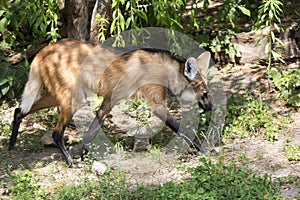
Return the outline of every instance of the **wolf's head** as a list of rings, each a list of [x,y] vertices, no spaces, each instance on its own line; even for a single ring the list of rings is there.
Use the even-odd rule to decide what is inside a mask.
[[[207,111],[211,111],[213,106],[212,105],[209,91],[208,86],[207,74],[211,56],[209,52],[203,52],[198,58],[194,58],[192,57],[187,59],[185,63],[184,71],[184,75],[187,79],[189,83],[188,87],[183,91],[181,95],[184,99],[192,101],[197,101],[199,105],[203,110]]]

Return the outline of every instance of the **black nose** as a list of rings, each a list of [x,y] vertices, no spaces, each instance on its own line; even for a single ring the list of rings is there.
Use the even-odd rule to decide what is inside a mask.
[[[199,107],[203,109],[205,111],[212,111],[213,109],[213,105],[210,103],[205,103],[201,101],[198,101],[198,103]]]
[[[205,91],[202,97],[201,96],[201,100],[198,101],[198,103],[199,107],[200,107],[205,111],[211,111],[213,110],[213,106],[211,102],[211,100],[209,94]]]

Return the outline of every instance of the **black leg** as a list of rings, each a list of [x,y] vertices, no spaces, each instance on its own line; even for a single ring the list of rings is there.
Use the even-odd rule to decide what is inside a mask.
[[[22,120],[22,119],[30,113],[32,113],[42,109],[52,107],[58,105],[54,97],[52,96],[48,93],[45,94],[35,103],[34,104],[28,113],[21,113],[21,109],[20,108],[16,108],[14,114],[14,119],[12,125],[12,134],[10,138],[9,145],[9,150],[12,149],[16,142],[18,134],[19,127]]]
[[[84,144],[82,152],[81,159],[84,160],[84,157],[88,154],[89,150],[88,144],[90,144],[96,137],[100,130],[105,118],[110,111],[111,107],[111,104],[109,100],[106,100],[111,98],[106,97],[108,98],[104,98],[104,100],[99,110],[97,111],[96,116],[93,121],[89,127],[88,131],[83,136],[83,140]]]
[[[62,134],[56,133],[58,132],[53,132],[52,135],[52,137],[60,150],[64,156],[66,160],[67,165],[70,167],[74,166],[73,165],[73,162],[71,157],[66,148],[63,140]],[[64,129],[64,127],[62,130],[63,133]]]
[[[99,121],[97,117],[95,117],[89,128],[87,133],[84,134],[83,139],[84,143],[87,144],[93,141],[97,135],[100,129],[102,124],[102,120]]]
[[[202,146],[195,136],[189,131],[182,127],[180,127],[180,123],[164,108],[161,105],[160,107],[155,109],[154,112],[154,114],[158,117],[163,121],[164,121],[166,125],[170,128],[177,134],[179,134],[179,136],[183,137],[183,138],[189,145],[193,145],[197,150],[203,152],[203,153],[207,151],[202,147]]]
[[[12,125],[12,132],[9,142],[9,150],[11,150],[15,144],[17,139],[19,127],[20,127],[20,123],[21,123],[24,116],[22,116],[21,111],[21,109],[20,108],[16,108],[14,114],[14,119]]]
[[[88,146],[95,138],[99,132],[102,123],[100,122],[99,121],[97,117],[95,117],[93,121],[88,130],[88,132],[83,135],[83,147],[81,156],[81,160],[83,161],[89,152],[89,148]]]

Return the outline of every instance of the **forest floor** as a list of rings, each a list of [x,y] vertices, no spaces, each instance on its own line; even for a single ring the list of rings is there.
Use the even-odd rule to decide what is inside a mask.
[[[79,167],[69,169],[64,163],[61,154],[57,148],[53,147],[45,147],[41,144],[40,140],[43,135],[53,128],[53,123],[50,122],[55,118],[51,113],[46,117],[28,117],[22,124],[20,130],[21,134],[15,147],[12,151],[8,151],[6,145],[0,146],[0,187],[0,198],[9,199],[6,192],[10,189],[9,178],[9,174],[15,171],[29,169],[34,172],[41,185],[46,185],[50,192],[53,192],[63,184],[68,183],[76,183],[82,180],[84,169],[81,165],[80,159],[77,160]],[[215,147],[214,152],[207,156],[215,160],[221,160],[227,163],[236,163],[249,168],[259,175],[268,174],[274,177],[296,177],[297,181],[282,184],[281,193],[288,199],[300,199],[300,161],[289,161],[284,150],[287,139],[296,144],[300,145],[300,113],[293,111],[290,116],[291,122],[281,133],[276,141],[271,142],[262,137],[256,137],[223,141],[221,145]],[[127,182],[133,186],[141,183],[146,184],[161,184],[171,180],[177,182],[190,175],[181,169],[184,167],[191,167],[199,165],[199,158],[205,156],[199,153],[197,154],[188,154],[178,157],[172,154],[164,154],[154,149],[146,153],[137,153],[126,156],[125,154],[112,156],[105,162],[107,167],[121,170],[125,172]],[[224,87],[228,97],[233,94],[249,91],[259,92],[266,89],[267,80],[264,73],[265,69],[253,69],[249,66],[238,66],[228,70],[221,71],[222,78],[224,82]],[[284,112],[286,108],[283,103],[275,99],[273,94],[269,91],[268,96],[261,97],[267,102],[276,109]],[[68,128],[65,135],[69,135],[68,145],[72,147],[78,145],[80,138],[74,129]],[[4,117],[2,121],[6,123],[10,123],[12,118],[13,108],[1,111]],[[91,174],[91,177],[99,175],[102,169]],[[8,137],[8,133],[4,136]]]

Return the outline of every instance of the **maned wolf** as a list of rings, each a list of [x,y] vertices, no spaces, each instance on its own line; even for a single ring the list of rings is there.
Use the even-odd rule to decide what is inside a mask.
[[[81,90],[82,85],[86,85],[91,91],[96,91],[99,96],[103,96],[104,100],[93,121],[88,131],[84,136],[87,142],[92,141],[104,120],[106,116],[114,105],[121,99],[136,97],[141,97],[147,99],[152,106],[153,112],[156,115],[162,120],[176,133],[182,128],[175,118],[171,116],[166,107],[166,93],[169,88],[175,94],[198,101],[200,106],[205,110],[211,110],[212,106],[207,85],[207,71],[210,60],[210,54],[207,52],[203,53],[197,58],[189,58],[184,62],[174,58],[168,52],[149,48],[134,50],[120,56],[115,52],[111,50],[92,45],[83,41],[71,40],[62,40],[62,41],[44,48],[38,53],[32,62],[28,80],[23,93],[20,107],[15,110],[12,132],[9,145],[10,150],[16,142],[18,131],[21,121],[25,116],[38,110],[55,106],[60,106],[60,113],[56,128],[52,135],[54,140],[63,154],[68,165],[72,167],[72,159],[70,155],[67,151],[63,141],[63,136],[66,125],[72,117],[76,110],[72,105],[74,94]],[[84,62],[86,57],[90,57],[92,61],[88,62]],[[44,85],[46,92],[40,97]],[[188,133],[187,137],[192,138]]]

